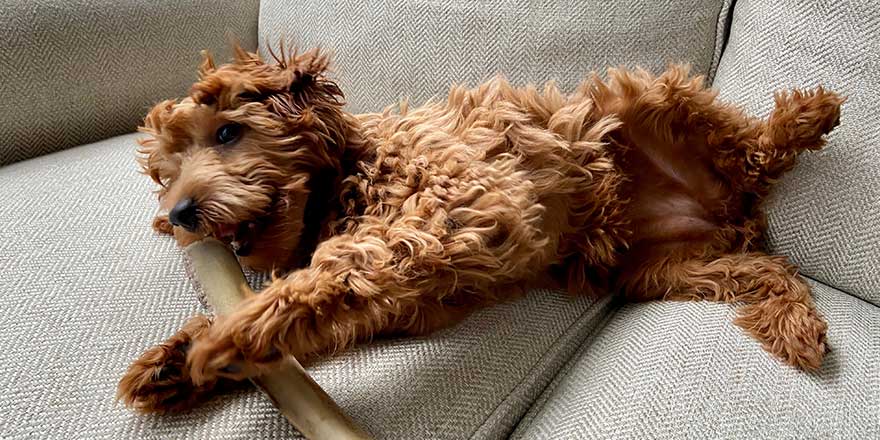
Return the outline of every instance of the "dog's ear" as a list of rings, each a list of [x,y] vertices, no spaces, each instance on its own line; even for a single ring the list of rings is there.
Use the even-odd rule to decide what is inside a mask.
[[[160,198],[164,193],[166,184],[162,174],[162,169],[165,161],[160,139],[163,135],[163,129],[166,121],[172,112],[177,100],[165,100],[155,105],[149,112],[145,118],[142,126],[138,126],[138,131],[148,136],[137,140],[139,146],[137,159],[142,169],[142,173],[147,175],[160,186]]]
[[[295,94],[303,92],[315,84],[317,80],[322,79],[326,80],[326,76],[330,63],[330,59],[329,55],[316,48],[301,54],[294,53],[291,58],[288,67],[291,71],[293,75],[289,87],[290,92]]]
[[[212,73],[216,70],[216,66],[214,62],[213,58],[209,51],[205,50],[200,51],[202,59],[198,69],[199,78],[203,79],[207,76]]]
[[[245,49],[240,45],[240,44],[236,43],[232,45],[233,51],[234,63],[240,65],[252,66],[257,65],[263,64],[262,60],[258,53],[249,52]]]
[[[319,48],[312,49],[301,53],[296,49],[285,55],[283,43],[280,48],[280,56],[270,49],[269,53],[286,74],[285,88],[291,99],[291,104],[300,109],[313,105],[342,105],[344,96],[338,85],[328,77],[331,61],[330,55]]]

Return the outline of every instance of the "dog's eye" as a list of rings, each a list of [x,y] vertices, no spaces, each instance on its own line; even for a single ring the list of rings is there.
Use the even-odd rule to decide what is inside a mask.
[[[217,131],[216,135],[216,139],[219,144],[228,144],[234,142],[240,138],[242,130],[242,125],[235,123],[229,123],[220,127]]]
[[[262,101],[265,97],[261,93],[257,92],[244,92],[238,95],[238,100],[245,102],[258,102]]]

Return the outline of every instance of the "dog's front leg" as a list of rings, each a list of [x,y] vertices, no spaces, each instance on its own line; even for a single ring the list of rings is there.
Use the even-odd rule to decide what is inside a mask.
[[[257,375],[273,367],[288,354],[301,359],[314,355],[348,347],[359,340],[394,330],[415,333],[454,318],[453,309],[443,306],[434,291],[425,287],[432,284],[413,279],[413,273],[419,273],[418,268],[406,267],[402,269],[398,259],[383,239],[373,236],[357,239],[349,234],[325,241],[315,252],[311,266],[277,279],[262,292],[246,300],[235,313],[220,317],[210,329],[194,341],[188,355],[188,364],[194,384],[210,382],[219,376],[240,379]]]
[[[227,389],[233,385],[231,381],[206,381],[198,385],[194,385],[186,365],[186,353],[193,339],[204,333],[211,325],[211,320],[202,314],[192,318],[174,335],[164,342],[149,349],[131,364],[119,384],[117,397],[127,405],[145,413],[155,412],[160,413],[185,410],[210,397],[219,389]]]

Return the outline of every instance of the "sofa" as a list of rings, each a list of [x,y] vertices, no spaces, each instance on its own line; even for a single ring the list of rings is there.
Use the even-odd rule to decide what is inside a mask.
[[[656,72],[670,62],[688,62],[720,91],[721,98],[762,116],[770,111],[774,89],[822,85],[848,96],[841,122],[822,151],[803,156],[797,168],[778,183],[768,207],[769,247],[797,262],[812,287],[818,308],[828,321],[830,351],[820,371],[807,373],[781,364],[731,322],[734,306],[704,302],[623,303],[610,295],[598,298],[543,291],[475,313],[461,324],[426,337],[383,339],[309,366],[310,374],[360,426],[376,438],[403,439],[865,439],[880,438],[880,121],[880,0],[661,0],[551,1],[215,0],[0,0],[0,369],[0,438],[125,439],[280,439],[300,436],[262,394],[247,385],[186,412],[161,416],[136,414],[115,401],[116,385],[129,363],[147,348],[169,336],[191,315],[204,311],[184,270],[183,255],[172,239],[157,236],[149,226],[157,208],[152,185],[135,164],[136,127],[153,102],[185,94],[195,78],[201,48],[228,59],[232,40],[259,51],[283,38],[305,46],[320,45],[335,50],[335,73],[352,112],[375,111],[406,97],[415,104],[442,95],[452,83],[474,83],[500,72],[519,84],[553,79],[569,91],[586,75],[610,65],[642,66]]]

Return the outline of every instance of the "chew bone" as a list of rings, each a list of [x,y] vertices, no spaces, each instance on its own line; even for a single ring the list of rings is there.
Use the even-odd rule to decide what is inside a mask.
[[[315,381],[311,379],[296,359],[289,358],[282,367],[252,380],[268,396],[283,415],[308,439],[368,439],[369,437],[353,423]],[[243,275],[240,265],[228,247],[214,239],[206,238],[194,242],[186,247],[195,277],[200,285],[208,303],[217,314],[229,314],[235,310],[239,302],[254,294]]]

